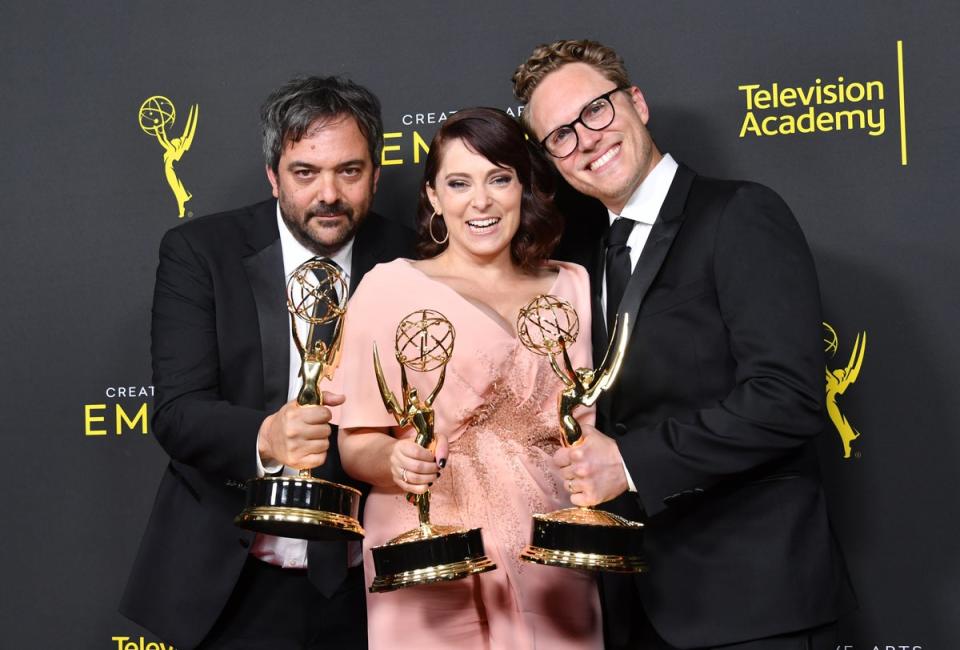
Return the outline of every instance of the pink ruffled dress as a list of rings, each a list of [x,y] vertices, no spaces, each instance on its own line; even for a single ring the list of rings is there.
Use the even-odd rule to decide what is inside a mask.
[[[570,506],[569,497],[550,458],[560,444],[555,401],[562,385],[545,358],[528,351],[517,339],[514,322],[507,323],[416,268],[406,259],[376,266],[365,277],[347,306],[341,362],[332,388],[348,397],[334,419],[343,428],[397,426],[382,402],[373,368],[372,351],[376,340],[387,383],[401,400],[399,365],[393,356],[395,331],[402,317],[426,307],[443,313],[456,329],[456,338],[444,385],[435,402],[436,430],[449,436],[450,448],[447,465],[431,490],[431,522],[481,529],[487,554],[499,569],[457,581],[367,595],[370,648],[375,649],[408,647],[423,650],[602,648],[601,617],[596,583],[590,573],[526,563],[518,558],[531,535],[531,515]],[[375,575],[370,549],[418,525],[416,510],[397,488],[373,488],[364,506],[364,570],[368,588]],[[574,367],[591,365],[589,281],[585,269],[576,265],[551,261],[559,271],[550,293],[570,301],[580,316],[580,336],[569,350]],[[435,386],[440,372],[407,372],[409,380],[425,398]],[[585,409],[579,420],[593,423],[593,412]],[[412,428],[396,435],[413,436]]]

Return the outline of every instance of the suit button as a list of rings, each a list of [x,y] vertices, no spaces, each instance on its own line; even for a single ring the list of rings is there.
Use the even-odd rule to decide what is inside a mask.
[[[616,423],[614,426],[614,433],[619,436],[624,436],[627,432],[627,428],[625,424],[621,423]]]
[[[241,538],[238,540],[241,547],[245,548],[245,549],[250,547],[250,541],[244,538]]]

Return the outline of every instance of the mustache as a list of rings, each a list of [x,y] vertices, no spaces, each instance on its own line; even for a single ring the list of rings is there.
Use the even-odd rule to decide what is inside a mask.
[[[348,220],[352,221],[354,216],[354,211],[352,207],[345,202],[339,200],[331,204],[321,202],[310,208],[306,213],[306,218],[318,217],[326,217],[344,214]]]

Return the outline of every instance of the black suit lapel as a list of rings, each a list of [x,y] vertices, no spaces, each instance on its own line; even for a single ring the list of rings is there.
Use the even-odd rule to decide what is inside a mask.
[[[286,303],[286,291],[282,252],[275,219],[275,202],[269,201],[256,207],[248,234],[248,242],[255,252],[244,259],[243,263],[256,305],[261,343],[265,409],[269,412],[274,412],[287,401],[289,374],[289,331],[290,323]]]
[[[680,165],[673,180],[629,281],[618,309],[618,320],[622,323],[624,314],[629,315],[630,338],[635,327],[640,307],[645,297],[664,262],[684,219],[684,209],[695,174],[684,165]],[[604,422],[608,420],[611,400],[606,392],[598,402],[598,420]],[[607,339],[605,333],[598,348],[596,334],[594,338],[594,357],[601,360],[606,351]],[[603,323],[602,315],[598,320]]]
[[[684,209],[689,191],[695,175],[689,168],[681,165],[678,169],[642,252],[625,290],[624,295],[618,310],[618,314],[628,314],[632,327],[635,323],[639,309],[652,283],[664,262],[684,219]]]
[[[352,295],[364,275],[378,263],[384,261],[383,242],[378,232],[378,228],[380,217],[374,213],[370,213],[356,235],[353,247],[350,280],[349,295]]]

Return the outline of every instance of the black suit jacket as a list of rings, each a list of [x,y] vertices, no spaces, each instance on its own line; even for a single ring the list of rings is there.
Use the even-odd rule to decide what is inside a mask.
[[[170,457],[121,605],[121,612],[179,648],[192,648],[207,634],[233,591],[255,534],[236,527],[232,519],[244,508],[244,481],[256,475],[256,440],[262,420],[286,402],[289,365],[289,319],[286,308],[284,271],[274,199],[244,208],[197,219],[170,230],[162,239],[154,298],[151,338],[155,395],[152,432]],[[375,264],[413,253],[413,232],[371,212],[355,236],[351,274],[351,290]],[[341,483],[352,483],[340,466],[333,436],[330,454],[319,475]]]
[[[599,427],[615,438],[638,492],[623,495],[608,506],[628,517],[645,521],[649,573],[638,578],[603,575],[608,640],[623,644],[637,593],[654,627],[664,639],[679,648],[719,645],[794,631],[835,620],[846,574],[828,523],[813,439],[825,426],[820,300],[816,272],[804,237],[788,207],[772,190],[757,184],[703,178],[681,164],[631,278],[619,311],[628,313],[633,325],[626,359],[617,383],[600,402]],[[595,314],[604,314],[599,302],[603,264],[602,233],[588,240],[580,232],[577,239],[590,242],[573,257],[592,271]],[[594,318],[594,347],[598,362],[608,342],[603,320]]]

